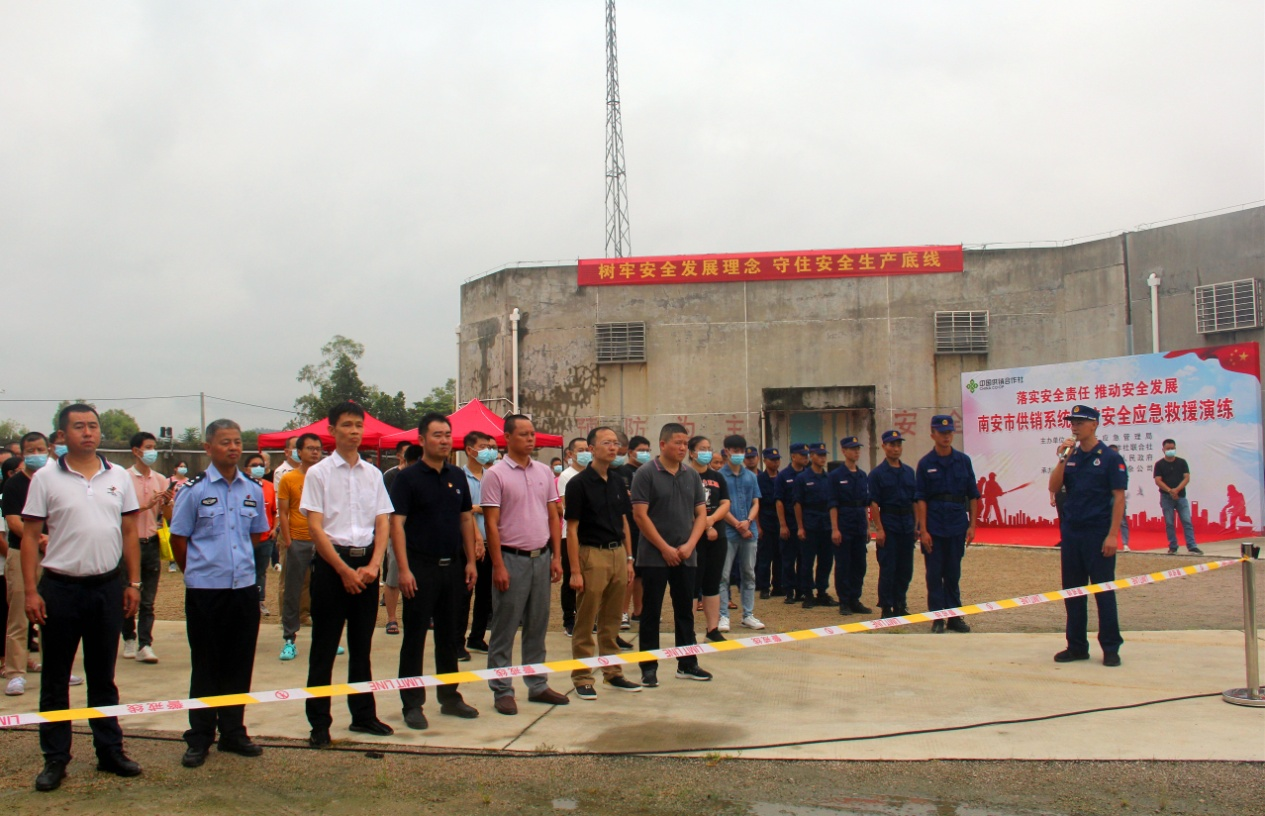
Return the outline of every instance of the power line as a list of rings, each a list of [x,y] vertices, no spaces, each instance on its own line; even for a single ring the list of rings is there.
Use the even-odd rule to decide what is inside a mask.
[[[200,399],[203,395],[197,394],[187,394],[185,395],[143,396],[116,398],[84,397],[82,401],[90,403],[126,402],[183,399]],[[284,409],[267,406],[205,394],[206,398],[235,404],[294,415],[299,413],[292,409]],[[57,403],[66,402],[66,398],[0,398],[1,403]]]

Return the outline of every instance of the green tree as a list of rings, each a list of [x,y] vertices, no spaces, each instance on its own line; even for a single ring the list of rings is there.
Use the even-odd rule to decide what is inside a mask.
[[[100,413],[100,423],[102,440],[114,443],[120,443],[119,446],[125,447],[132,436],[140,430],[138,423],[131,415],[121,409],[110,409]]]
[[[28,432],[27,427],[16,420],[6,419],[0,422],[0,441],[7,442],[17,440]]]
[[[336,335],[321,348],[322,359],[320,363],[306,365],[300,369],[296,379],[309,385],[310,393],[297,398],[294,404],[304,425],[327,416],[330,408],[344,400],[353,400],[369,409],[373,390],[365,385],[359,376],[357,362],[364,355],[364,345],[341,335]]]
[[[84,403],[87,401],[81,398],[72,401],[70,400],[63,400],[58,403],[58,405],[53,414],[50,427],[55,431],[59,427],[58,423],[61,412],[66,406],[77,403]]]
[[[201,448],[203,441],[203,430],[195,426],[191,426],[185,428],[176,441],[176,445],[180,448],[186,450],[192,449],[195,450]]]
[[[425,399],[414,402],[410,421],[410,425],[416,425],[421,416],[432,411],[447,415],[451,414],[456,410],[455,401],[455,379],[450,377],[442,387],[435,387]]]
[[[407,428],[417,424],[413,420],[413,414],[408,408],[406,398],[403,392],[397,392],[395,396],[376,390],[371,399],[365,407],[370,414],[388,424],[401,428]]]

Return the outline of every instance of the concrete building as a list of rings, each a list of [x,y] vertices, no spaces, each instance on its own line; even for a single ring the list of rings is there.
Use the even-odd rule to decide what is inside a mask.
[[[809,280],[580,287],[575,264],[503,268],[462,285],[457,399],[488,398],[494,410],[509,410],[517,376],[519,409],[534,416],[539,429],[569,437],[607,423],[653,438],[663,422],[676,421],[713,438],[741,432],[754,444],[786,446],[790,441],[833,440],[853,433],[863,438],[868,457],[882,456],[874,442],[884,428],[898,427],[915,439],[909,452],[920,454],[930,444],[926,428],[934,413],[960,413],[962,372],[1152,352],[1151,275],[1158,284],[1160,350],[1263,340],[1259,283],[1265,276],[1265,206],[1075,244],[1045,247],[967,249],[962,273]],[[1201,333],[1196,326],[1195,287],[1251,280],[1236,287],[1240,330]],[[644,322],[644,362],[598,363],[598,324]],[[937,354],[937,312],[974,313],[967,322],[981,351]],[[942,325],[940,341],[964,336]],[[1245,310],[1245,292],[1251,292],[1251,320]],[[513,352],[515,324],[518,349],[516,369]]]

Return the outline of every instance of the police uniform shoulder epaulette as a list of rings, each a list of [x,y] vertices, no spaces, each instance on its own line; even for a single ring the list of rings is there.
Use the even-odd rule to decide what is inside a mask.
[[[206,471],[188,480],[183,484],[182,489],[186,489],[194,486],[203,480],[206,476]]]

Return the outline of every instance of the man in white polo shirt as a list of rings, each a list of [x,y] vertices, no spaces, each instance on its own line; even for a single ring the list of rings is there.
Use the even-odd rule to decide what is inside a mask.
[[[98,413],[92,406],[74,403],[61,410],[58,420],[68,450],[53,467],[45,467],[34,473],[23,512],[22,562],[27,618],[41,626],[43,663],[39,710],[56,711],[68,709],[70,668],[82,640],[88,707],[112,706],[120,702],[114,676],[123,617],[136,614],[140,597],[140,561],[136,522],[138,503],[130,474],[96,454],[101,437]],[[46,767],[36,778],[36,790],[51,791],[60,785],[71,757],[71,722],[41,723],[40,740]],[[127,777],[139,775],[142,768],[125,754],[117,717],[90,719],[99,770]],[[39,539],[46,527],[50,532],[43,558],[43,577],[36,586],[36,575],[40,560]],[[127,585],[118,579],[121,561],[126,569]]]

